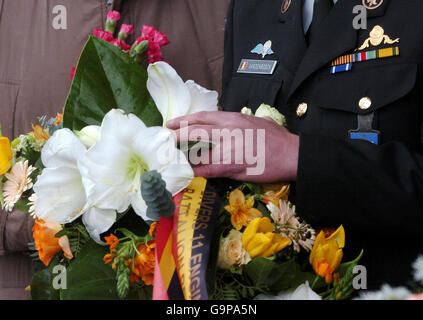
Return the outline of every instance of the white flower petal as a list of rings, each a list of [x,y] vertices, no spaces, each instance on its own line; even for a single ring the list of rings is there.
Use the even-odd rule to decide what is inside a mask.
[[[137,215],[139,215],[144,221],[148,221],[151,220],[151,219],[147,217],[146,212],[147,214],[147,205],[141,195],[141,191],[137,192],[139,193],[134,194],[131,198],[131,203],[132,207]]]
[[[168,165],[165,169],[160,171],[162,178],[166,183],[166,188],[173,196],[177,194],[190,185],[190,184],[194,177],[194,173],[192,168],[186,159],[184,154],[182,152],[178,152],[181,158],[179,163],[173,164]],[[185,159],[186,163],[184,163],[182,159]]]
[[[217,108],[218,100],[218,93],[215,91],[211,91],[197,84],[192,80],[188,80],[186,83],[191,95],[191,105],[186,115],[204,111],[218,111],[218,106]]]
[[[104,209],[113,209],[122,212],[126,210],[130,204],[128,197],[131,193],[131,185],[127,178],[125,168],[126,164],[125,160],[129,155],[129,150],[123,147],[113,139],[108,141],[101,139],[98,143],[91,148],[78,163],[82,177],[82,181],[85,188],[88,203],[92,206]]]
[[[83,179],[89,205],[97,208],[108,209],[113,209],[123,213],[131,203],[137,213],[146,220],[146,206],[140,195],[141,177],[145,171],[156,170],[161,173],[169,191],[175,194],[188,186],[193,178],[193,171],[184,154],[177,149],[171,131],[163,127],[140,128],[129,117],[121,120],[120,126],[113,128],[114,132],[102,133],[107,131],[102,127],[101,138],[84,156],[78,163]],[[132,134],[120,134],[120,129]],[[117,140],[115,136],[121,137]]]
[[[289,290],[287,291],[281,292],[276,296],[270,296],[262,294],[259,295],[254,299],[259,300],[322,300],[322,298],[310,288],[308,281],[306,283],[301,285],[296,289]]]
[[[102,122],[100,136],[106,140],[113,139],[117,140],[120,144],[125,144],[133,138],[135,132],[145,129],[146,127],[142,120],[132,114],[125,114],[125,112],[119,109],[111,109],[105,116]]]
[[[114,210],[100,209],[92,207],[83,215],[82,219],[85,226],[92,239],[97,243],[104,246],[104,242],[100,240],[100,235],[110,229],[116,220],[116,211]]]
[[[83,212],[86,201],[85,191],[83,187],[79,170],[68,167],[59,167],[57,168],[46,168],[38,178],[37,182],[34,186],[34,190],[37,196],[37,200],[35,206],[35,213],[37,217],[46,221],[53,221],[62,224],[71,222],[80,216]]]
[[[61,129],[56,131],[53,135],[47,142],[43,148],[41,154],[41,158],[44,165],[47,168],[63,166],[71,167],[75,168],[77,160],[86,152],[86,148],[74,134],[71,130],[67,129]]]
[[[187,115],[191,104],[191,95],[189,90],[181,78],[173,68],[168,64],[164,62],[158,62],[149,65],[148,70],[147,88],[164,120],[163,125],[165,125],[168,121],[177,117]]]

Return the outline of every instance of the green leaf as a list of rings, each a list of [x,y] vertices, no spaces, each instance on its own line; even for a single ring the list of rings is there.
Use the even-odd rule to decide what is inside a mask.
[[[100,125],[105,114],[113,108],[118,108],[135,115],[142,119],[147,126],[161,126],[163,121],[146,87],[147,73],[142,67],[134,62],[130,57],[115,46],[101,39],[94,37],[90,37],[81,54],[71,89],[66,102],[64,114],[64,127],[74,130],[79,130],[88,125]]]
[[[364,253],[364,251],[362,250],[358,257],[355,260],[341,264],[337,270],[336,273],[340,273],[339,274],[341,278],[345,276],[350,269],[353,270],[349,267],[353,267],[357,265],[361,259]]]
[[[29,201],[24,199],[21,199],[16,202],[15,207],[18,210],[24,212],[29,213],[30,205],[29,206]]]
[[[34,275],[32,279],[31,286],[31,296],[33,300],[49,300],[51,295],[51,277],[48,269],[46,268],[45,268]]]
[[[91,241],[83,247],[78,257],[72,260],[67,270],[67,290],[62,289],[60,295],[62,300],[104,300],[111,299],[115,300],[119,299],[116,290],[116,274],[113,270],[110,265],[106,265],[102,260],[104,255],[108,253],[108,249]]]
[[[244,271],[252,283],[254,287],[277,293],[286,290],[295,288],[307,281],[312,282],[314,278],[313,274],[302,271],[299,264],[293,259],[283,263],[273,261],[266,258],[257,258],[252,260],[249,264],[245,266]]]

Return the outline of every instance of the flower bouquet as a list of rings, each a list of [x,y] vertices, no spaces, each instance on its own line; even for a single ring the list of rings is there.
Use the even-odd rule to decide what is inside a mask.
[[[117,38],[113,37],[120,13],[109,12],[105,30],[95,29],[86,44],[72,73],[73,80],[63,113],[51,119],[41,117],[31,133],[20,136],[11,142],[0,135],[0,198],[2,207],[8,212],[15,208],[35,216],[34,243],[29,245],[34,257],[44,265],[34,276],[29,289],[33,299],[248,299],[274,296],[287,299],[304,298],[346,299],[352,292],[353,269],[362,255],[353,262],[341,264],[345,239],[344,229],[316,231],[296,214],[295,207],[288,202],[289,184],[274,186],[218,180],[211,181],[195,176],[186,156],[196,145],[176,146],[172,132],[165,127],[168,120],[198,112],[217,111],[218,92],[207,90],[191,80],[184,82],[177,73],[162,57],[161,48],[169,43],[166,36],[150,26],[143,27],[139,38],[131,45],[126,44],[128,35],[133,33],[132,26],[123,24]],[[280,125],[284,124],[283,117],[273,108],[262,106],[256,116],[273,117]]]

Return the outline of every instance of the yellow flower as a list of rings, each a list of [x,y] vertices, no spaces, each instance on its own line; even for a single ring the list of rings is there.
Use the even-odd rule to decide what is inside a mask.
[[[244,195],[241,191],[237,189],[230,193],[229,200],[229,205],[225,206],[225,210],[231,214],[231,221],[234,228],[239,231],[243,226],[247,226],[251,220],[262,216],[261,212],[253,207],[254,205],[254,197],[251,197],[246,200]]]
[[[3,175],[8,172],[11,166],[12,152],[10,144],[10,140],[6,137],[1,136],[0,134],[0,175]]]
[[[252,258],[261,257],[269,257],[274,254],[282,250],[292,243],[290,239],[279,234],[273,233],[274,227],[269,218],[265,217],[266,218],[257,218],[250,222],[243,234],[242,239],[243,246]]]
[[[35,127],[32,123],[32,127],[33,131],[28,134],[33,137],[36,141],[37,144],[40,145],[44,144],[50,137],[50,135],[47,129],[43,129],[40,125],[35,125]]]
[[[271,203],[271,202],[277,206],[278,205],[280,200],[288,200],[288,198],[290,191],[290,183],[284,183],[280,184],[267,184],[261,185],[262,189],[262,196],[261,201],[267,204]]]
[[[313,267],[314,271],[320,276],[325,279],[326,283],[331,283],[333,279],[333,274],[338,268],[341,262],[343,257],[343,253],[342,249],[345,245],[345,232],[343,226],[340,226],[333,234],[328,237],[325,236],[325,232],[323,231],[320,232],[316,239],[309,259],[310,263]]]

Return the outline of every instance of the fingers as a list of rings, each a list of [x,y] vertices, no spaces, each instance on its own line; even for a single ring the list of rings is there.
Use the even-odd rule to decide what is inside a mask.
[[[193,126],[185,127],[181,128],[174,131],[173,132],[175,138],[178,143],[182,142],[191,141],[197,141],[212,142],[216,143],[220,141],[220,136],[218,141],[213,141],[213,130],[219,130],[222,129],[216,126],[208,125],[191,125]]]
[[[225,172],[223,171],[222,166],[216,165],[211,165],[204,165],[196,167],[193,167],[194,175],[197,177],[211,178],[224,177],[223,173]]]
[[[232,124],[233,127],[234,121],[234,117],[239,116],[241,114],[233,112],[213,111],[205,112],[200,112],[186,116],[176,118],[167,122],[167,128],[175,130],[181,128],[181,123],[185,121],[190,125],[215,125],[228,126]]]
[[[241,173],[245,171],[244,167],[239,165],[233,165],[213,164],[204,165],[193,167],[194,173],[196,177],[213,178],[233,178],[237,176]]]

